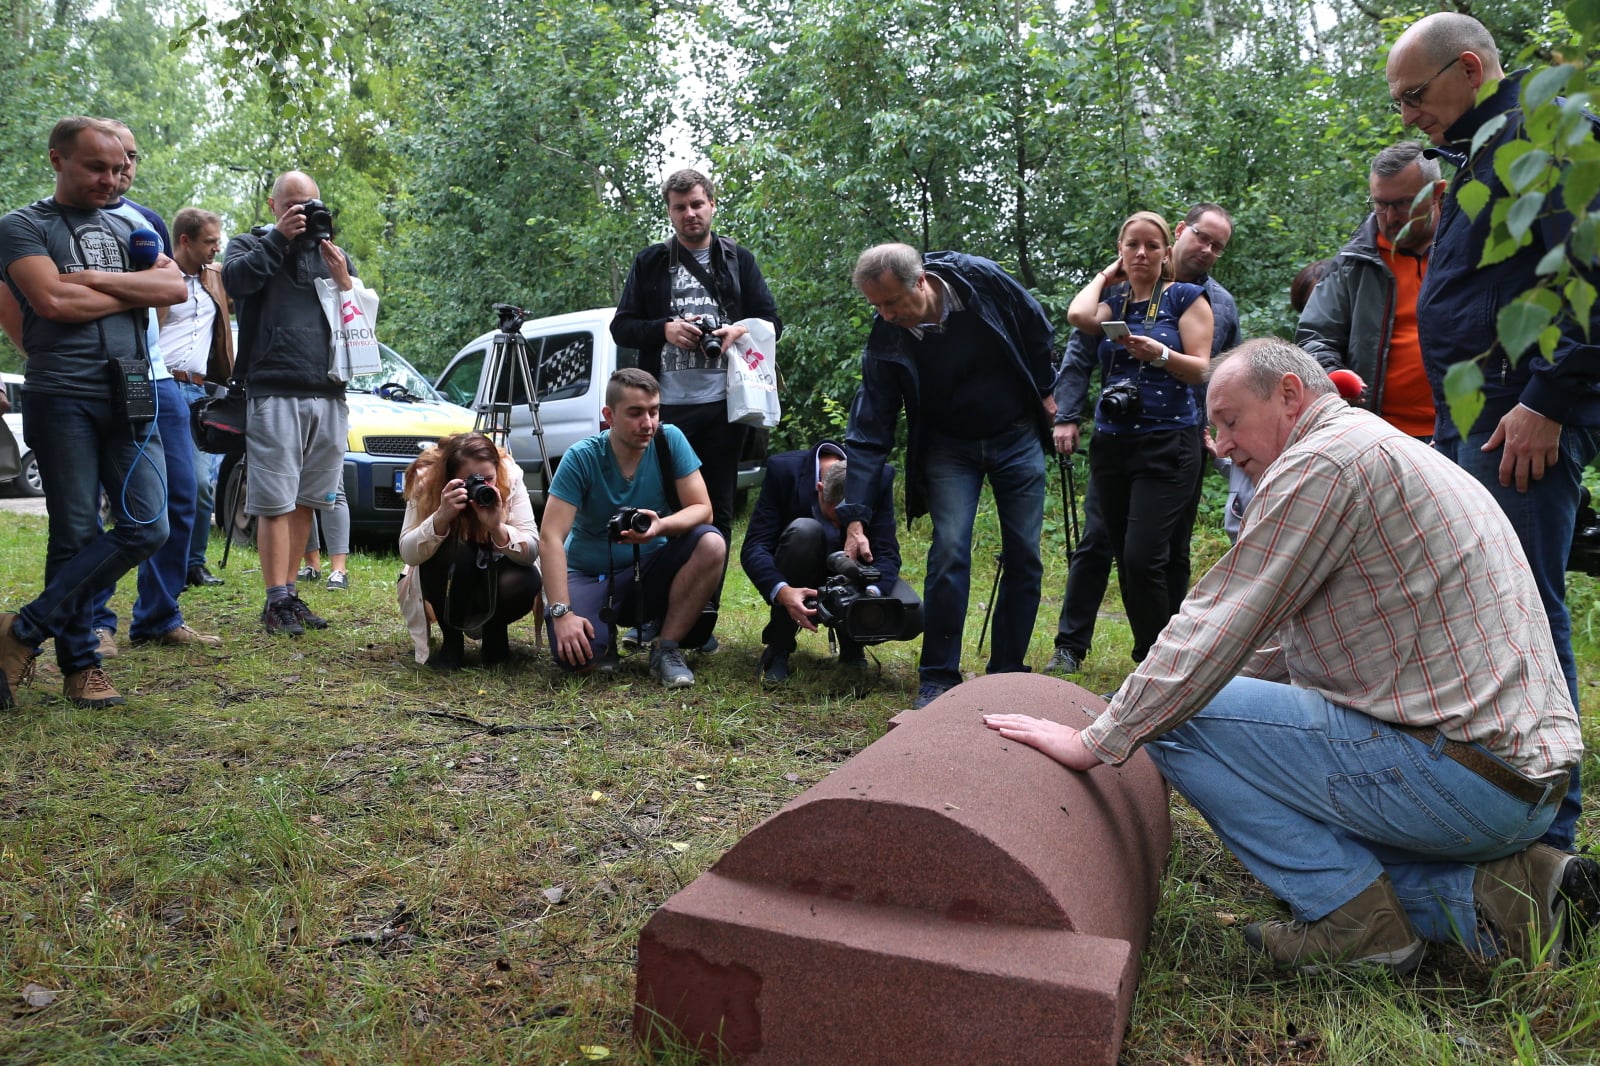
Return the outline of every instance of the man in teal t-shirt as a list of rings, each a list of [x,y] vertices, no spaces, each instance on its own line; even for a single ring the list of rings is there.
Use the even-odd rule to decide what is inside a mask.
[[[617,370],[608,381],[604,417],[611,428],[577,443],[563,455],[548,494],[539,538],[551,646],[558,662],[575,670],[611,669],[616,663],[616,620],[640,617],[660,625],[650,656],[651,674],[669,688],[690,686],[695,678],[683,658],[680,643],[695,627],[722,577],[728,544],[711,522],[712,511],[699,460],[678,428],[660,424],[660,388],[654,377],[640,369]],[[639,588],[634,589],[635,551],[639,558]]]

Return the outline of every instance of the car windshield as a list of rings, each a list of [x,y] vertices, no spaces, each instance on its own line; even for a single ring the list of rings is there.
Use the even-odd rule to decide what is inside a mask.
[[[383,369],[376,373],[357,376],[345,384],[348,393],[373,393],[381,386],[392,383],[398,384],[422,400],[433,402],[443,402],[444,398],[415,368],[389,346],[379,343],[380,357]]]

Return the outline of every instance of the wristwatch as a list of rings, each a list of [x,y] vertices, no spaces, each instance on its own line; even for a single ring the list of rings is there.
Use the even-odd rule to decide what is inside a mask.
[[[1163,345],[1162,353],[1157,357],[1151,360],[1149,364],[1152,368],[1159,369],[1165,368],[1169,361],[1170,350],[1167,346]]]
[[[557,619],[570,613],[571,608],[569,604],[561,602],[555,602],[548,605],[548,614],[553,619]]]

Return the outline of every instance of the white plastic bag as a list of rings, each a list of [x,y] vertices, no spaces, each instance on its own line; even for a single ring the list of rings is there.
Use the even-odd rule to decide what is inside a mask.
[[[318,296],[331,330],[329,377],[340,382],[347,382],[357,376],[379,372],[382,366],[374,324],[380,298],[357,277],[352,277],[353,290],[341,293],[332,279],[319,278],[315,280]]]
[[[775,329],[770,322],[756,317],[737,322],[749,331],[730,346],[727,361],[727,409],[729,422],[770,429],[778,426],[781,415],[775,357],[776,339]]]

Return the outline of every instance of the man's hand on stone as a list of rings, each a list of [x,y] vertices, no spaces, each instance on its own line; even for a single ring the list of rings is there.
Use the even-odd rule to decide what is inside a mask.
[[[1504,446],[1499,470],[1499,481],[1504,487],[1514,484],[1518,492],[1527,492],[1531,480],[1541,480],[1547,468],[1556,464],[1560,455],[1561,423],[1548,418],[1519,403],[1500,420],[1482,451],[1489,452]]]
[[[805,606],[805,600],[815,598],[818,591],[814,589],[787,585],[776,594],[775,602],[782,607],[796,624],[809,631],[815,632],[817,628],[814,619],[816,611]]]
[[[1085,771],[1101,765],[1101,761],[1082,743],[1081,731],[1060,723],[1019,714],[984,715],[984,725],[1009,739],[1015,740],[1035,748],[1070,769]]]

